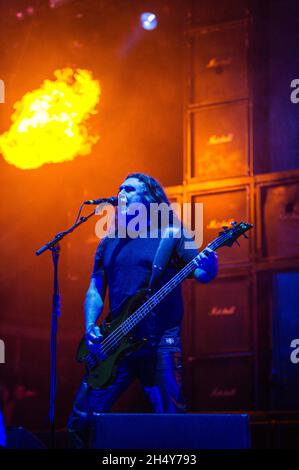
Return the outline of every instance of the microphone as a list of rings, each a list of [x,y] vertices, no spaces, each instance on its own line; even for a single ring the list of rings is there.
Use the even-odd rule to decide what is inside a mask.
[[[105,198],[93,199],[85,201],[84,202],[85,205],[97,205],[103,203],[112,204],[110,205],[117,206],[118,204],[118,198],[114,196],[115,197]]]

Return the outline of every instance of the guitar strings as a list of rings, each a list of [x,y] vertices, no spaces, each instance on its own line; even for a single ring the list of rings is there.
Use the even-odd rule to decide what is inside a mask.
[[[136,320],[130,317],[122,324],[112,333],[105,339],[103,341],[99,347],[96,347],[94,351],[89,353],[85,358],[87,361],[99,358],[97,352],[101,352],[108,353],[115,347],[124,334],[130,331],[135,325]],[[185,278],[189,273],[189,270],[192,265],[192,270],[194,269],[193,265],[197,255],[191,262],[187,264],[183,270],[182,270],[161,289],[159,294],[155,294],[156,299],[162,298],[163,300],[165,290],[168,291],[172,283],[175,284],[179,277]],[[147,302],[134,313],[135,318],[141,315],[145,314],[145,316],[151,311],[153,306],[152,303],[153,299],[149,299]],[[208,245],[210,248],[219,246],[220,236],[218,239]],[[224,234],[220,237],[222,238],[227,239],[231,236]],[[126,329],[126,323],[128,327],[128,331],[124,333],[124,326]],[[141,311],[135,316],[139,309]],[[137,323],[140,321],[139,318]],[[167,291],[166,295],[169,293]],[[149,311],[147,310],[149,306]],[[188,271],[186,274],[185,271]]]
[[[145,304],[138,308],[136,312],[128,318],[111,333],[108,337],[103,340],[99,346],[94,348],[94,351],[90,351],[84,360],[87,362],[100,359],[97,353],[105,352],[103,353],[106,354],[113,350],[122,337],[126,334],[135,326],[136,318],[140,315],[145,317],[152,309],[155,305],[155,300],[152,306],[152,297],[145,302]],[[195,260],[198,256],[198,255],[193,259],[178,273],[160,289],[159,293],[154,294],[155,299],[164,298],[164,292],[167,291],[166,295],[176,286],[170,288],[171,283],[175,284],[178,279],[182,277],[182,280],[189,275],[189,269],[194,269]],[[222,243],[232,237],[231,235],[224,233],[211,243],[207,245],[208,248],[215,249],[219,248],[219,243],[222,239]],[[128,326],[128,331],[124,333],[123,328]],[[138,319],[137,324],[141,321]],[[134,315],[133,320],[131,317]]]
[[[117,344],[121,338],[127,334],[135,325],[135,323],[138,324],[140,320],[138,317],[145,317],[159,301],[165,297],[164,293],[167,291],[166,295],[171,291],[170,287],[171,281],[177,281],[179,277],[185,278],[194,268],[194,266],[190,269],[192,264],[195,264],[193,259],[189,264],[185,266],[184,270],[180,271],[180,276],[174,278],[162,288],[159,294],[158,293],[154,294],[155,298],[151,298],[147,300],[145,304],[140,307],[134,314],[135,318],[129,317],[106,338],[103,341],[94,351],[89,353],[86,357],[86,361],[92,360],[98,357],[96,353],[99,352],[109,353]],[[157,302],[158,298],[160,300]]]
[[[129,328],[128,333],[134,326],[134,319],[132,320],[130,316],[125,322],[115,329],[108,337],[104,339],[102,343],[86,356],[87,361],[95,359],[99,359],[97,352],[101,352],[108,353],[115,347],[124,334],[123,328],[127,323]],[[190,262],[160,290],[160,294],[156,293],[155,298],[164,297],[164,291],[169,289],[170,285],[178,280],[179,277],[185,278],[189,275],[189,269],[194,269],[193,265],[197,256]],[[145,313],[145,317],[153,307],[152,302],[151,298],[133,314],[136,317]],[[219,241],[223,239],[229,239],[231,235],[223,234],[222,236],[218,237],[218,239],[210,243],[208,247],[213,249],[214,245],[216,249],[219,246]],[[146,311],[148,307],[150,307],[149,311]],[[136,316],[135,314],[140,310],[140,311]],[[186,274],[185,271],[188,271]]]
[[[135,318],[129,317],[106,338],[103,341],[100,346],[95,349],[95,351],[89,353],[86,357],[87,360],[95,358],[97,351],[106,353],[116,345],[118,341],[134,327],[136,322],[138,324],[140,320],[138,317],[146,316],[159,301],[164,298],[165,291],[171,291],[170,286],[173,283],[178,280],[179,277],[185,278],[194,268],[194,265],[191,270],[192,263],[193,265],[195,260],[193,260],[170,281],[162,288],[159,294],[158,293],[154,294],[153,298],[148,299],[145,304],[140,307],[134,313]]]

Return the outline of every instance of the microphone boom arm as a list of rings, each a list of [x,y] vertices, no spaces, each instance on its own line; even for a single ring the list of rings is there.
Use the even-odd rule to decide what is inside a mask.
[[[34,253],[38,256],[44,252],[49,249],[51,250],[54,246],[66,236],[73,231],[80,225],[85,222],[95,214],[95,210],[86,216],[83,216],[70,227],[70,228],[55,235],[53,239],[48,242]]]

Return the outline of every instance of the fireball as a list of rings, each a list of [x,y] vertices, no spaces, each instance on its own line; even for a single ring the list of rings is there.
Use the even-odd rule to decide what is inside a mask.
[[[99,135],[90,135],[87,125],[88,118],[97,113],[96,107],[99,101],[101,90],[98,81],[94,80],[90,71],[79,69],[64,68],[54,72],[56,80],[45,80],[40,88],[26,93],[21,100],[14,104],[14,112],[11,119],[12,123],[8,131],[0,135],[0,151],[7,162],[21,169],[35,169],[47,163],[58,163],[73,160],[76,156],[89,154],[99,138]]]

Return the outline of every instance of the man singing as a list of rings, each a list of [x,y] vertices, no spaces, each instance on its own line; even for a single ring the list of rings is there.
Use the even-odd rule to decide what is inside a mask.
[[[148,287],[152,275],[154,262],[163,237],[172,239],[164,253],[166,260],[154,286],[154,291],[158,290],[199,253],[194,243],[192,248],[186,248],[186,236],[184,231],[177,237],[178,224],[171,224],[167,227],[153,226],[150,219],[149,210],[151,203],[170,205],[161,184],[152,177],[141,173],[130,173],[120,186],[118,197],[119,203],[115,216],[115,237],[104,237],[97,248],[91,280],[85,302],[85,336],[88,347],[91,352],[100,345],[102,336],[97,322],[102,312],[107,286],[109,290],[110,315],[113,321],[120,313],[124,302],[134,296],[139,289]],[[88,444],[88,433],[93,420],[99,413],[107,412],[135,378],[139,379],[155,413],[183,413],[186,407],[181,388],[182,368],[180,331],[183,313],[183,305],[180,285],[171,291],[150,314],[137,325],[133,332],[134,339],[144,339],[144,345],[136,351],[122,357],[118,364],[115,378],[111,384],[100,389],[94,389],[89,386],[85,377],[77,393],[68,425],[72,446],[85,448]],[[211,249],[205,249],[192,276],[199,282],[208,283],[216,277],[218,269],[217,255]],[[130,208],[141,203],[146,210],[147,215],[139,224],[137,237],[130,236],[129,230],[123,236],[123,229],[128,227],[133,218]]]

